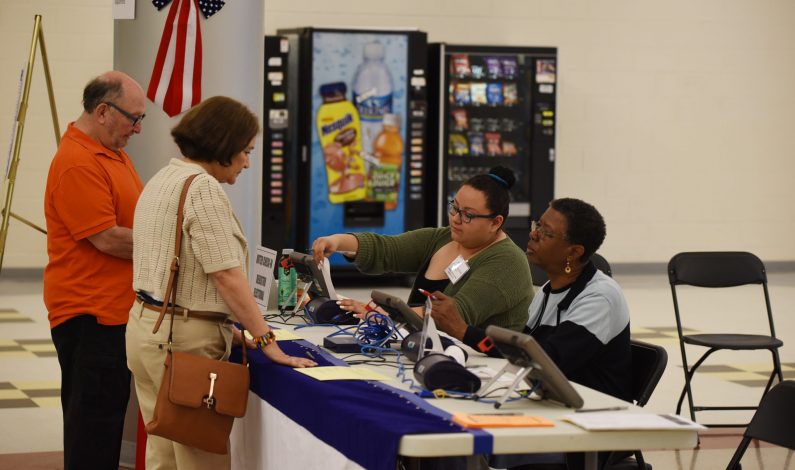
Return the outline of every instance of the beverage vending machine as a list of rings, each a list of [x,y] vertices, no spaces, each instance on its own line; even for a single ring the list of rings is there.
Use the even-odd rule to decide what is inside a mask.
[[[529,237],[530,220],[539,218],[553,198],[554,180],[557,66],[557,48],[468,46],[439,43],[429,45],[429,78],[432,84],[429,89],[431,153],[438,156],[438,164],[429,172],[439,189],[436,199],[429,204],[437,225],[447,225],[446,205],[464,181],[497,165],[511,168],[518,179],[512,190],[509,216],[504,226],[506,233],[521,247],[525,247]]]
[[[277,31],[278,35],[265,37],[264,149],[262,245],[278,250],[284,247],[306,252],[316,237],[342,232],[369,231],[384,234],[395,234],[426,226],[426,200],[427,50],[427,34],[414,30],[325,29],[310,27]],[[338,254],[331,257],[331,267],[338,273],[353,272],[352,266]]]

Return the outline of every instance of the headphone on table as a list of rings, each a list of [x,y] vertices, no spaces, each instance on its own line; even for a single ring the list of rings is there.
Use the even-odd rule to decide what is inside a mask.
[[[360,320],[355,317],[352,313],[342,309],[337,302],[326,297],[318,296],[308,302],[305,307],[306,314],[312,319],[315,324],[356,325]]]
[[[445,353],[431,352],[418,360],[421,338],[421,332],[413,332],[402,341],[401,350],[406,357],[416,362],[414,369],[414,377],[425,389],[430,390],[440,389],[471,393],[477,392],[481,385],[481,379],[465,368],[465,362],[468,357],[467,353],[452,340],[443,336],[439,336]],[[426,349],[430,348],[431,338],[426,338]]]

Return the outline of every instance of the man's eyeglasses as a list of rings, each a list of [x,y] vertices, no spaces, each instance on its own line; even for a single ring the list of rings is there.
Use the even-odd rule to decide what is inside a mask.
[[[103,102],[117,111],[131,121],[133,127],[139,123],[145,118],[146,114],[136,115],[132,114],[126,111],[115,104],[111,102]]]
[[[448,208],[450,216],[455,216],[460,215],[463,223],[470,223],[474,219],[478,218],[491,219],[495,218],[497,214],[486,215],[474,214],[464,210],[454,204],[453,200],[448,203]]]
[[[531,235],[534,231],[539,234],[539,240],[546,238],[547,239],[552,239],[556,237],[554,233],[548,229],[543,228],[540,222],[532,220],[531,223]],[[564,238],[566,237],[561,237]]]

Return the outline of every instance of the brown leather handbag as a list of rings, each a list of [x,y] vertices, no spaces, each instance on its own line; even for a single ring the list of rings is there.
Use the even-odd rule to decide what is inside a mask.
[[[146,432],[212,453],[226,454],[234,417],[241,417],[245,414],[250,380],[247,364],[247,354],[244,346],[242,364],[237,364],[188,353],[171,350],[174,318],[176,311],[176,281],[179,269],[179,256],[182,239],[183,210],[189,186],[197,175],[192,175],[186,180],[180,197],[176,227],[175,252],[165,296],[165,301],[152,333],[157,333],[166,313],[170,298],[171,318],[165,367],[152,419],[146,426]]]

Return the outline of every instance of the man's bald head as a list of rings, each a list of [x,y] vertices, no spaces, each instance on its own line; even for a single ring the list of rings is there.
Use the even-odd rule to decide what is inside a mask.
[[[109,71],[97,77],[88,83],[85,88],[83,94],[83,103],[84,109],[88,114],[92,113],[97,106],[104,102],[118,102],[126,93],[143,94],[143,90],[137,82],[128,75],[122,72],[116,71]]]

